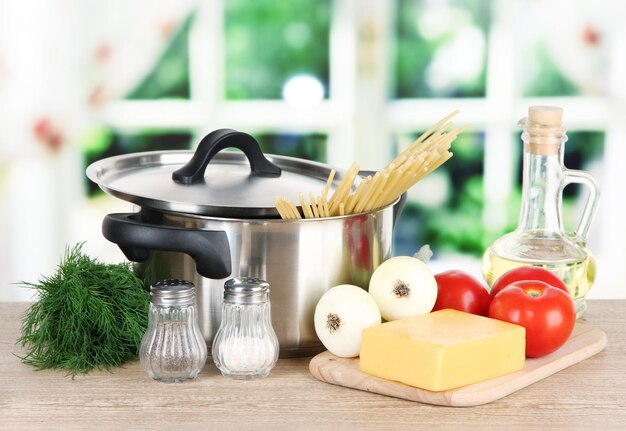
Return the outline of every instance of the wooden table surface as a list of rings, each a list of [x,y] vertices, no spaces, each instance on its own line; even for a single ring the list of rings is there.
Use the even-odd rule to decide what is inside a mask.
[[[626,300],[590,301],[586,321],[604,330],[608,336],[608,347],[597,355],[491,404],[468,408],[454,408],[430,406],[327,384],[314,379],[308,372],[309,358],[281,360],[266,380],[236,381],[222,377],[209,359],[203,371],[196,380],[180,384],[165,384],[149,380],[137,361],[110,372],[96,372],[72,379],[57,371],[35,371],[13,355],[22,351],[15,343],[26,304],[0,303],[0,430],[29,429],[63,430],[140,429],[209,429],[320,430],[443,429],[466,430],[513,429],[626,430]]]

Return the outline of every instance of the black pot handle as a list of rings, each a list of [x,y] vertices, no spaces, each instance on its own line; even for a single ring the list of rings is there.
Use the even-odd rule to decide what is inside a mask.
[[[214,279],[221,279],[230,275],[232,270],[229,243],[225,231],[209,231],[205,230],[164,226],[142,222],[139,213],[116,213],[105,216],[102,226],[102,233],[107,240],[117,244],[128,259],[135,262],[141,262],[148,258],[150,250],[183,252],[191,256],[195,260],[197,272],[204,277]]]
[[[172,173],[172,179],[177,182],[183,184],[192,184],[202,180],[204,177],[207,165],[218,152],[226,148],[232,147],[240,149],[246,156],[250,163],[252,174],[263,176],[281,176],[281,168],[270,162],[263,154],[257,141],[251,135],[231,129],[218,129],[205,136],[200,142],[194,154],[188,163],[181,168]]]

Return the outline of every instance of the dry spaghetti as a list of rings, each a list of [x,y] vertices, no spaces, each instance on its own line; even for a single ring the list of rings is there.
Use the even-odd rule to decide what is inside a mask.
[[[299,194],[300,207],[286,197],[276,197],[274,203],[282,219],[319,218],[361,213],[384,207],[392,203],[411,187],[452,157],[450,150],[452,141],[463,131],[465,127],[454,127],[450,119],[459,112],[455,111],[445,117],[425,132],[382,170],[364,178],[359,176],[359,167],[356,163],[352,164],[330,198],[327,198],[336,173],[335,169],[331,171],[324,188],[318,197],[309,192],[308,201],[304,193]]]

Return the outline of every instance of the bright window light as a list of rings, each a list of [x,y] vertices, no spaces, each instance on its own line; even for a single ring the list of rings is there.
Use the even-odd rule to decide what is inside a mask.
[[[459,30],[453,39],[436,53],[433,60],[429,65],[427,69],[427,80],[432,87],[438,89],[445,89],[452,86],[457,82],[467,82],[473,80],[482,71],[482,59],[484,55],[486,42],[482,33],[477,27],[469,25]]]
[[[426,208],[436,208],[445,204],[445,203],[450,197],[452,188],[449,177],[445,173],[439,172],[434,172],[421,180],[418,186],[412,187],[409,191],[409,196],[410,200]]]
[[[283,99],[289,104],[298,108],[306,108],[318,105],[324,99],[324,88],[319,79],[309,75],[296,75],[289,79],[284,85],[282,91]]]

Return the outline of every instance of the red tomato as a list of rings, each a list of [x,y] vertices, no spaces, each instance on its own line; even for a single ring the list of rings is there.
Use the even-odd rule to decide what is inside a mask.
[[[517,324],[526,328],[526,357],[540,357],[553,352],[559,348],[567,341],[573,330],[576,318],[574,302],[569,294],[560,289],[541,281],[531,280],[524,280],[513,283],[496,295],[492,300],[489,309],[489,317]]]
[[[373,263],[371,256],[371,245],[368,227],[365,225],[368,220],[367,216],[363,215],[364,216],[356,216],[347,220],[346,222],[347,236],[349,239],[349,243],[350,253],[352,257],[352,263],[360,270],[364,270],[371,271]]]
[[[462,311],[484,316],[488,315],[490,300],[489,293],[477,279],[471,275],[463,271],[457,270],[450,270],[434,275],[438,286],[438,295],[434,306],[433,311],[447,308],[451,308]]]
[[[510,270],[501,275],[495,282],[492,287],[490,293],[492,299],[503,289],[512,283],[517,281],[528,280],[538,280],[563,290],[569,294],[568,288],[563,282],[562,280],[547,269],[535,266],[522,266]]]

